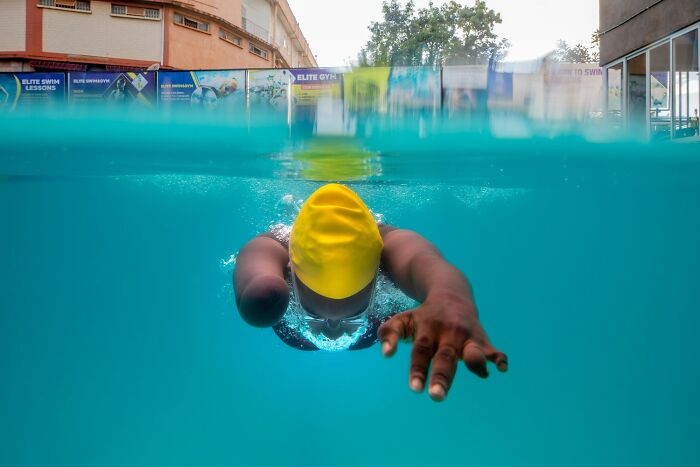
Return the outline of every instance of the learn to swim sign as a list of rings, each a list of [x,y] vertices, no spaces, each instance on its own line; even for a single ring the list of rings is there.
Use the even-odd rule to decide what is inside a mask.
[[[35,104],[46,105],[63,101],[65,94],[65,75],[62,73],[0,73],[0,109],[7,110],[13,110],[19,105],[31,105]]]
[[[206,109],[221,108],[245,110],[245,80],[246,74],[245,70],[218,70],[214,71],[165,71],[159,73],[158,88],[158,97],[160,105],[181,106],[191,106]]]
[[[117,104],[151,106],[156,105],[156,72],[79,72],[68,74],[69,100],[73,102],[108,102]]]
[[[292,101],[293,105],[298,106],[302,106],[317,105],[319,98],[339,98],[341,94],[342,73],[330,68],[316,68],[312,69],[298,69],[290,70],[291,79]]]

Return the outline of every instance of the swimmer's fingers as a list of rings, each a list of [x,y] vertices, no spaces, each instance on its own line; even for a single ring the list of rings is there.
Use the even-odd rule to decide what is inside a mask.
[[[469,370],[476,375],[482,378],[488,377],[487,362],[486,356],[483,350],[479,345],[472,341],[467,341],[464,345],[462,352],[462,359]]]
[[[428,370],[431,360],[435,354],[436,350],[436,343],[432,334],[420,330],[414,341],[410,359],[409,380],[409,387],[416,392],[421,392],[424,387]]]
[[[389,357],[393,355],[396,351],[399,339],[412,339],[415,334],[415,329],[412,311],[407,311],[396,315],[381,325],[378,331],[378,337],[381,343],[381,349],[384,356]]]
[[[508,369],[508,359],[506,354],[497,350],[488,344],[485,349],[485,355],[488,361],[489,361],[496,365],[496,366],[500,372],[506,372]]]
[[[458,352],[453,345],[441,345],[436,352],[432,361],[431,373],[429,387],[429,393],[431,398],[436,401],[440,401],[444,400],[450,388],[455,375],[459,358]]]

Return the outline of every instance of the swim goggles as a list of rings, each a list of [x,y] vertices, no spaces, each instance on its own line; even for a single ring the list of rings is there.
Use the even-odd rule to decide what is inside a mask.
[[[291,276],[296,304],[310,332],[317,335],[321,334],[330,339],[337,339],[344,335],[351,336],[355,335],[359,329],[368,324],[368,315],[374,307],[378,270],[372,282],[370,295],[366,306],[358,312],[350,316],[336,319],[322,317],[305,307],[301,300],[296,276],[292,267]]]

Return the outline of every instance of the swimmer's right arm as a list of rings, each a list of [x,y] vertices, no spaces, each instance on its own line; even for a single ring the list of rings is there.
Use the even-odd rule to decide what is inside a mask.
[[[233,278],[237,306],[241,316],[248,324],[258,327],[271,327],[281,320],[288,305],[289,299],[289,288],[285,279],[285,273],[289,260],[288,251],[281,243],[267,234],[262,234],[249,241],[240,251],[237,260]]]

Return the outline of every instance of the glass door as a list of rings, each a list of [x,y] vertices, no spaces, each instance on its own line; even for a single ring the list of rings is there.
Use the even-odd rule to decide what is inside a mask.
[[[685,138],[698,135],[698,114],[700,107],[700,79],[698,75],[698,31],[695,30],[673,39],[674,74],[674,90],[673,94],[674,104],[673,132],[675,138]]]
[[[623,83],[623,62],[607,68],[607,117],[609,122],[616,128],[622,127]]]
[[[670,78],[671,80],[670,65],[670,44],[668,42],[652,49],[649,54],[650,67],[649,86],[649,94],[650,134],[652,139],[659,140],[670,139],[671,135]]]
[[[627,92],[627,107],[628,123],[631,130],[638,132],[640,136],[646,135],[647,107],[646,65],[646,52],[627,60],[627,78],[626,82]]]

